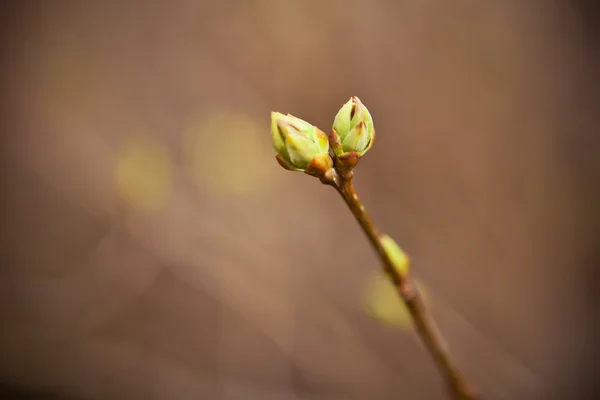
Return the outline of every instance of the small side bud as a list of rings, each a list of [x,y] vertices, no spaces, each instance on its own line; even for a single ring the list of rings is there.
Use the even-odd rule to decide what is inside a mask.
[[[338,159],[349,153],[357,153],[359,157],[364,155],[370,149],[374,142],[375,138],[375,131],[372,118],[367,108],[363,105],[358,97],[352,97],[348,102],[344,104],[338,112],[334,120],[332,131],[329,137],[330,145],[334,153]]]
[[[409,272],[410,268],[410,261],[408,256],[400,247],[390,236],[386,235],[381,235],[380,240],[386,253],[391,260],[397,272],[402,276],[407,276]]]
[[[318,128],[300,119],[289,114],[285,115],[277,112],[271,112],[271,133],[274,146],[278,154],[276,157],[278,162],[283,168],[294,171],[302,171],[314,176],[322,176],[326,171],[332,167],[332,161],[329,155],[329,145],[327,135]]]

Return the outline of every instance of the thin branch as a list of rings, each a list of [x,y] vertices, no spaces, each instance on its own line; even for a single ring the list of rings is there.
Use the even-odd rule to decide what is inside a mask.
[[[330,173],[321,179],[323,183],[334,187],[342,197],[365,233],[381,260],[385,272],[389,276],[396,288],[398,293],[410,312],[418,333],[432,356],[436,364],[448,383],[453,397],[458,400],[477,400],[478,396],[473,391],[457,368],[451,360],[446,344],[429,312],[426,308],[410,274],[404,275],[399,273],[385,249],[380,239],[380,234],[376,229],[357,194],[352,182],[352,172],[340,173],[332,169]]]

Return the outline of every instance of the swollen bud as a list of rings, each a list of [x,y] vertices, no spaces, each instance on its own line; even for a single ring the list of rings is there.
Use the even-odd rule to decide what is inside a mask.
[[[276,157],[280,165],[286,169],[294,171],[302,171],[315,176],[321,176],[332,167],[332,160],[328,153],[329,147],[327,135],[318,128],[304,121],[289,114],[287,116],[277,112],[271,112],[271,133],[274,146],[278,154]]]
[[[372,118],[367,108],[363,105],[358,97],[352,97],[339,111],[336,115],[331,133],[329,137],[331,147],[337,158],[342,159],[357,159],[368,151],[374,143],[375,137],[375,131]]]

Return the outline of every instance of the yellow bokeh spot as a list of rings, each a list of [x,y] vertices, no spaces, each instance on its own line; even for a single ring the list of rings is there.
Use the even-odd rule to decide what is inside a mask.
[[[374,277],[370,279],[366,286],[365,295],[365,303],[367,313],[378,320],[388,325],[405,329],[411,329],[413,326],[410,314],[396,290],[393,284],[385,274],[377,273]],[[429,294],[419,282],[415,282],[416,286],[426,305],[429,305]]]
[[[163,205],[171,191],[171,182],[172,164],[166,150],[161,144],[149,137],[130,139],[119,152],[116,169],[116,180],[118,193],[130,206],[139,211],[146,212],[154,211]]]
[[[190,171],[199,185],[213,193],[220,194],[251,195],[260,192],[273,176],[272,172],[277,170],[277,165],[274,165],[274,152],[270,146],[269,125],[259,123],[248,115],[230,111],[221,111],[202,117],[192,118],[184,129],[183,136],[186,156]]]

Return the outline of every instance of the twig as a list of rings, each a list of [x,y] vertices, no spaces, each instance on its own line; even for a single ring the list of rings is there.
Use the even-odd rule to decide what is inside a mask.
[[[304,172],[320,179],[323,184],[332,186],[339,192],[380,257],[385,271],[395,286],[396,290],[410,312],[418,333],[448,383],[452,396],[458,400],[474,400],[478,398],[451,361],[445,343],[419,295],[408,269],[396,265],[392,253],[399,253],[401,249],[385,250],[389,237],[380,235],[361,202],[352,183],[353,171],[359,160],[373,145],[376,135],[372,117],[356,95],[341,107],[335,118],[331,132],[327,135],[318,128],[290,114],[286,115],[276,112],[271,112],[271,133],[278,163],[287,170]],[[408,266],[408,259],[404,265]]]
[[[329,170],[321,179],[322,183],[333,186],[342,197],[358,222],[376,251],[383,265],[384,270],[395,286],[399,295],[409,310],[417,331],[449,385],[453,397],[458,400],[477,400],[478,396],[473,391],[452,361],[444,341],[435,323],[424,304],[410,275],[400,274],[395,267],[390,256],[386,251],[380,239],[380,234],[376,229],[357,194],[352,182],[353,171],[344,173],[338,167],[339,173],[334,169]]]

